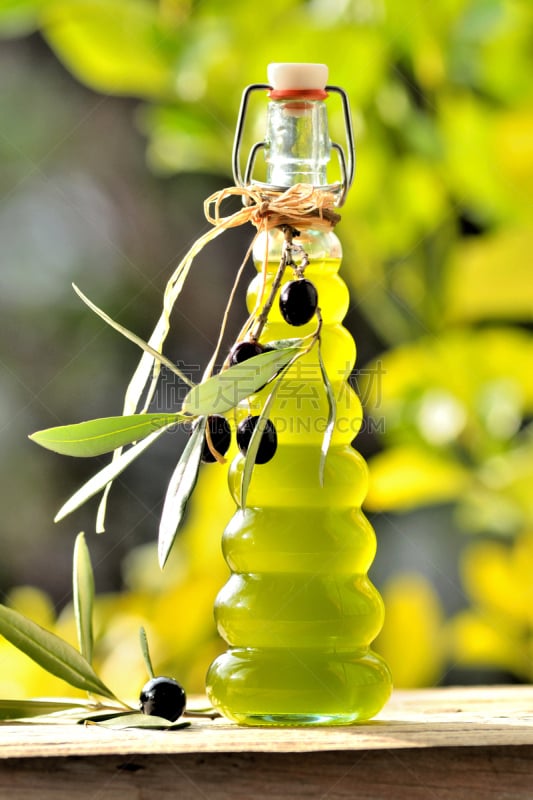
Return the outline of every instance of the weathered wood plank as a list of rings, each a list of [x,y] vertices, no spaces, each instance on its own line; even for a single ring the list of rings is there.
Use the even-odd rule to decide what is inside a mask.
[[[283,729],[240,728],[223,721],[196,720],[189,729],[163,732],[141,730],[121,731],[49,720],[0,724],[0,799],[21,800],[35,795],[44,800],[69,800],[73,797],[90,800],[161,800],[178,797],[183,800],[244,800],[302,798],[329,800],[390,800],[533,800],[533,686],[525,687],[456,688],[395,693],[391,701],[375,721],[347,728]]]
[[[195,754],[144,755],[129,757],[114,756],[23,759],[6,760],[0,769],[0,797],[12,800],[26,800],[34,794],[41,800],[167,800],[178,797],[182,800],[309,800],[448,800],[531,800],[533,793],[532,769],[533,747],[478,748],[429,748],[422,750],[411,750],[304,753]]]
[[[492,746],[510,746],[533,745],[533,686],[477,688],[473,689],[446,689],[396,692],[388,705],[376,719],[364,724],[346,727],[302,729],[280,728],[241,728],[220,719],[215,721],[194,719],[191,728],[175,731],[108,730],[101,727],[44,721],[0,724],[0,758],[83,755],[98,755],[151,753],[266,752],[304,752],[426,748],[431,747]]]

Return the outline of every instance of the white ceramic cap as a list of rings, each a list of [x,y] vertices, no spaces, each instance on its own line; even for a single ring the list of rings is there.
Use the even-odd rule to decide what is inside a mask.
[[[328,80],[328,68],[326,64],[304,63],[272,63],[268,65],[267,74],[269,83],[274,90],[324,90]]]

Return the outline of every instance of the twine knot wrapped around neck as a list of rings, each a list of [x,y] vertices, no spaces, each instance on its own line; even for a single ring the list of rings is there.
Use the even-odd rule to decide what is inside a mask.
[[[311,185],[299,183],[283,191],[278,191],[256,186],[227,188],[213,194],[205,201],[204,210],[207,220],[216,228],[221,226],[226,229],[250,222],[260,231],[269,230],[276,227],[289,226],[298,230],[311,228],[325,231],[332,230],[341,218],[335,209],[335,195],[331,192],[325,191]],[[240,195],[245,203],[242,209],[228,216],[221,215],[221,205],[229,196]]]

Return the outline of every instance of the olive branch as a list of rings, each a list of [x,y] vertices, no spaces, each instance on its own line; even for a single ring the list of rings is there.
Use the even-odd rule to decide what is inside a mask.
[[[14,609],[0,603],[0,634],[18,649],[49,673],[61,679],[74,688],[87,692],[87,699],[73,698],[34,700],[0,699],[0,721],[14,720],[51,715],[71,721],[88,724],[96,724],[118,729],[130,728],[173,729],[188,727],[190,723],[186,721],[171,722],[162,717],[140,712],[115,694],[98,675],[93,664],[93,638],[94,578],[91,561],[83,531],[76,537],[73,556],[73,602],[78,644],[78,649],[54,633],[45,629]],[[149,677],[153,678],[153,669],[145,630],[140,628],[140,644]],[[212,718],[219,715],[211,709],[201,710],[185,710],[181,716],[202,716]]]
[[[324,467],[335,423],[335,397],[321,357],[321,337],[322,319],[318,305],[313,312],[318,320],[316,330],[306,337],[265,342],[256,354],[241,363],[231,363],[227,358],[217,375],[212,373],[234,297],[253,243],[250,247],[239,269],[226,307],[216,348],[200,383],[195,385],[176,365],[162,354],[161,349],[168,330],[170,313],[179,296],[194,257],[205,244],[232,224],[231,218],[216,219],[215,229],[197,241],[172,275],[165,291],[163,313],[148,343],[123,326],[88,299],[78,287],[73,287],[82,301],[105,322],[143,350],[143,354],[126,391],[123,414],[50,428],[33,433],[30,438],[39,445],[61,454],[78,457],[91,457],[112,453],[112,460],[66,500],[55,516],[55,521],[62,520],[95,495],[103,492],[97,515],[96,530],[102,533],[108,493],[114,480],[164,433],[177,426],[188,424],[193,431],[169,480],[159,526],[158,541],[159,564],[164,567],[178,532],[183,524],[187,507],[197,482],[203,455],[207,447],[216,462],[225,462],[213,439],[209,422],[215,415],[234,413],[241,403],[266,387],[270,389],[246,450],[240,489],[240,503],[244,508],[266,420],[282,380],[293,365],[317,345],[320,369],[329,407],[328,422],[323,438],[319,471],[320,485],[324,480]],[[287,269],[292,267],[296,280],[302,280],[309,260],[304,248],[293,240],[300,232],[290,224],[283,222],[284,243],[279,264],[266,299],[262,304],[267,274],[263,270],[263,287],[254,309],[233,347],[245,341],[257,342],[263,330]],[[175,413],[147,413],[161,367],[167,368],[189,387],[180,410]],[[136,411],[144,390],[148,392],[141,412]]]

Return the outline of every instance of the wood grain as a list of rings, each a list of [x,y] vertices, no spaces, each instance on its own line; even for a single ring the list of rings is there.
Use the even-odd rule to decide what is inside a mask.
[[[445,689],[395,693],[387,708],[371,723],[346,728],[284,729],[239,728],[224,721],[193,720],[191,728],[175,732],[118,731],[50,721],[0,724],[0,798],[20,799],[35,796],[46,800],[68,798],[115,800],[120,798],[165,800],[169,798],[223,800],[307,798],[342,798],[419,800],[533,800],[533,687],[478,687],[474,689]]]

